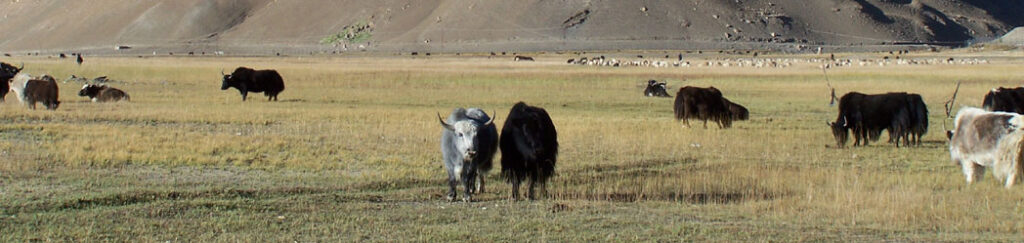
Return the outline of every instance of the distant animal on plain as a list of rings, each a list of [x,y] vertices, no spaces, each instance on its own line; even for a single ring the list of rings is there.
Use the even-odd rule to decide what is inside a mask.
[[[647,86],[644,91],[644,95],[650,97],[671,97],[667,92],[667,84],[663,82],[659,83],[655,80],[649,80]]]
[[[43,103],[46,108],[50,110],[56,110],[60,104],[58,95],[59,91],[56,81],[50,75],[45,75],[39,78],[33,78],[26,74],[20,74],[11,80],[10,85],[10,90],[14,92],[22,103],[34,111],[36,102]]]
[[[956,115],[954,129],[951,133],[949,145],[950,156],[953,163],[962,167],[967,183],[971,184],[983,177],[986,167],[992,170],[994,177],[1007,188],[1011,187],[1021,179],[1022,165],[1022,141],[1024,141],[1024,116],[1016,113],[1004,112],[992,112],[977,108],[966,107],[961,109]]]
[[[277,97],[285,88],[283,80],[276,70],[256,70],[245,67],[239,67],[230,74],[225,74],[221,72],[223,76],[221,90],[226,90],[229,88],[236,88],[241,93],[243,101],[245,101],[249,92],[262,92],[268,97],[268,101],[272,100],[277,102]]]
[[[680,89],[677,93],[674,104],[674,108],[675,118],[683,122],[685,126],[689,127],[689,119],[698,119],[703,121],[703,125],[706,129],[709,120],[718,124],[719,128],[729,128],[734,120],[746,120],[740,119],[748,116],[745,108],[737,104],[730,105],[731,102],[724,98],[720,90],[714,87],[703,88],[690,86],[687,86]],[[737,111],[735,115],[733,111]]]
[[[464,188],[463,201],[470,202],[473,194],[482,193],[485,189],[485,183],[484,179],[493,166],[493,157],[497,151],[498,141],[498,134],[492,118],[487,115],[483,110],[476,108],[465,109],[456,107],[445,122],[438,113],[438,118],[442,127],[441,144],[441,149],[444,165],[448,175],[448,181],[449,191],[446,196],[447,201],[453,201],[457,195],[456,188],[461,183]]]
[[[528,105],[522,102],[517,102],[511,109],[501,131],[499,147],[502,153],[501,163],[503,177],[512,184],[511,199],[517,200],[519,196],[519,186],[524,180],[529,180],[528,199],[535,199],[535,189],[538,185],[543,193],[547,192],[546,183],[554,174],[558,151],[557,131],[549,115],[545,109]]]
[[[514,61],[534,61],[534,59],[533,57],[517,55],[515,56],[514,57]]]
[[[83,57],[83,55],[79,53],[77,56],[76,61],[77,64],[80,65],[84,62],[82,55]]]
[[[80,96],[86,96],[90,98],[92,102],[114,102],[122,100],[129,101],[130,99],[129,95],[123,91],[119,89],[107,86],[106,84],[85,84],[78,94]]]

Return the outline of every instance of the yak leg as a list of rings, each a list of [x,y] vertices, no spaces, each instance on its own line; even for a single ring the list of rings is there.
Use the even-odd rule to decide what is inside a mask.
[[[895,133],[891,132],[890,133],[890,141],[894,144],[896,148],[899,148],[900,146],[901,138],[902,138],[900,133],[898,132],[893,135]]]
[[[1020,164],[1017,160],[1015,164],[1014,162],[1010,167],[1009,171],[1008,171],[1006,176],[1005,187],[1009,189],[1010,188],[1014,185],[1015,185],[1018,179],[1021,165]]]
[[[485,183],[484,180],[485,175],[483,173],[479,173],[478,176],[475,187],[474,193],[479,194],[484,192]]]
[[[966,180],[969,185],[976,181],[980,180],[983,177],[985,168],[982,166],[971,161],[961,161],[963,172],[966,176]]]
[[[452,202],[450,201],[454,201],[454,200],[457,195],[456,189],[458,182],[453,176],[449,176],[448,185],[449,183],[449,191],[446,196],[447,201]]]
[[[546,188],[546,182],[541,182],[540,184],[541,196],[545,198],[549,197],[548,196],[548,190]]]
[[[521,182],[522,181],[516,178],[513,178],[512,181],[512,185],[510,199],[511,200],[515,201],[518,200],[519,191],[519,187]]]
[[[861,136],[860,129],[850,129],[853,131],[851,132],[854,138],[854,141],[853,146],[855,147],[860,146],[861,140]]]
[[[861,132],[862,146],[866,146],[865,147],[869,145],[870,137],[870,131],[867,130],[869,129],[861,129]]]
[[[528,192],[528,197],[530,200],[534,200],[535,198],[535,190],[536,180],[532,179],[530,181]]]
[[[463,181],[464,191],[464,195],[462,200],[465,202],[470,202],[472,199],[472,193],[474,190],[475,186],[475,181],[476,174],[468,174],[470,175],[465,175],[462,177]]]
[[[246,101],[247,97],[247,90],[245,89],[239,89],[239,91],[243,99],[243,101]]]

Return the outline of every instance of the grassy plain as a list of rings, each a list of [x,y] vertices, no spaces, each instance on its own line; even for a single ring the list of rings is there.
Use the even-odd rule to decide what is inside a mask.
[[[1024,203],[1020,187],[1004,190],[988,176],[975,186],[966,186],[959,168],[950,163],[943,132],[944,104],[957,80],[963,82],[957,104],[979,105],[984,92],[994,87],[1022,85],[1024,60],[1019,52],[924,54],[936,57],[980,55],[993,61],[985,65],[860,66],[829,69],[829,76],[840,95],[851,90],[869,93],[904,91],[922,93],[930,109],[930,130],[922,147],[898,148],[882,143],[868,147],[837,149],[824,121],[836,119],[818,64],[805,63],[782,69],[760,69],[745,67],[621,68],[570,66],[559,56],[541,56],[536,63],[511,62],[509,58],[465,57],[402,57],[162,58],[94,57],[80,67],[67,60],[32,58],[5,60],[26,63],[25,73],[54,75],[60,81],[72,74],[89,77],[105,75],[120,81],[111,84],[130,93],[131,103],[96,104],[76,95],[81,83],[61,83],[61,107],[58,111],[26,110],[10,94],[0,108],[0,241],[474,241],[871,241],[1024,241]],[[448,203],[443,200],[445,175],[440,162],[436,113],[446,114],[456,106],[473,106],[496,112],[498,125],[517,100],[546,108],[557,126],[561,147],[557,170],[545,201],[506,201],[510,188],[491,172],[489,190],[472,203]],[[672,99],[643,98],[641,85],[648,79],[667,80],[674,90],[686,85],[719,87],[726,97],[751,109],[751,120],[735,123],[733,129],[685,128],[671,117]],[[278,69],[287,82],[279,102],[267,102],[257,93],[244,103],[235,90],[221,91],[219,71],[241,66]]]

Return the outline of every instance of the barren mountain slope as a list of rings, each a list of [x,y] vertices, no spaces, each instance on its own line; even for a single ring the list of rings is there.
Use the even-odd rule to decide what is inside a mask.
[[[559,0],[486,1],[482,0],[314,0],[292,1],[258,0],[184,0],[166,1],[66,0],[13,0],[0,3],[0,52],[31,51],[106,50],[115,45],[129,45],[140,51],[157,48],[176,50],[230,48],[239,52],[257,52],[275,49],[353,50],[362,47],[372,50],[478,50],[497,46],[513,50],[613,49],[692,48],[703,43],[837,45],[884,44],[906,42],[960,42],[976,39],[990,39],[1024,24],[1024,1],[1005,0],[721,0],[639,1]],[[341,33],[343,37],[321,45],[323,38]],[[356,30],[364,36],[344,35]]]

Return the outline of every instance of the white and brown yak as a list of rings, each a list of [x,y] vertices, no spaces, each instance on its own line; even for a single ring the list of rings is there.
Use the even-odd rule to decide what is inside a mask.
[[[20,101],[25,105],[31,109],[35,109],[35,103],[39,102],[44,104],[45,107],[50,110],[56,110],[60,103],[58,96],[59,92],[58,86],[55,79],[48,75],[44,75],[38,78],[34,78],[26,74],[19,74],[10,80],[9,87],[10,91],[14,92]]]

